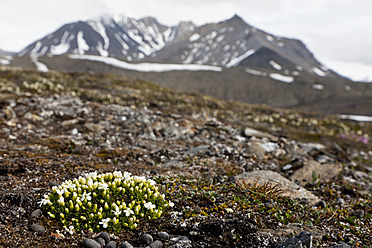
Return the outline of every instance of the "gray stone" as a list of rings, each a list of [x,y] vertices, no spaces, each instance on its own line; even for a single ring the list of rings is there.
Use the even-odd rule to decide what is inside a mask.
[[[159,240],[158,240],[154,241],[154,242],[150,244],[150,248],[162,248],[163,247],[163,243]]]
[[[337,203],[341,205],[344,205],[345,204],[345,200],[343,198],[339,197],[338,199],[337,197]]]
[[[153,237],[149,234],[143,234],[141,238],[142,242],[147,245],[150,245],[153,241]]]
[[[104,247],[106,243],[104,239],[102,237],[98,237],[94,240],[96,241],[102,246],[100,247]]]
[[[351,248],[351,246],[350,246],[345,243],[341,242],[340,244],[337,244],[333,246],[328,247],[330,248]]]
[[[320,180],[323,181],[329,181],[336,177],[342,170],[342,166],[339,164],[321,164],[313,160],[311,160],[304,163],[303,167],[294,172],[294,174],[290,178],[294,181],[298,180],[299,182],[306,181],[312,183],[313,183],[313,172],[315,172],[317,176],[319,175]]]
[[[244,131],[244,135],[247,137],[251,137],[253,136],[259,138],[267,138],[273,140],[277,140],[277,138],[267,133],[262,132],[252,128],[247,127]]]
[[[355,216],[359,218],[363,218],[365,214],[364,210],[358,209],[360,210],[356,210],[354,213]]]
[[[52,181],[49,183],[49,187],[52,188],[55,186],[57,187],[60,185],[56,182]]]
[[[192,243],[190,239],[188,237],[184,236],[179,236],[177,237],[171,238],[172,243],[173,242],[171,246],[168,247],[170,248],[190,248],[192,247]]]
[[[276,172],[271,171],[261,170],[262,171],[245,172],[241,174],[236,176],[237,183],[241,182],[250,183],[252,184],[257,183],[261,185],[268,183],[274,186],[277,185],[277,187],[283,191],[281,195],[290,197],[293,199],[300,199],[304,198],[308,200],[309,204],[313,205],[319,202],[319,198],[304,188],[285,178]]]
[[[312,246],[312,234],[307,232],[302,232],[297,235],[293,237],[286,240],[277,246],[277,248],[311,248]]]
[[[251,145],[247,148],[247,152],[255,155],[260,158],[264,158],[266,151],[264,148],[257,144],[253,144]]]
[[[40,217],[42,213],[41,209],[38,209],[36,210],[31,213],[31,217],[35,217],[36,218]]]
[[[129,242],[125,241],[121,244],[121,248],[133,248],[133,247]]]
[[[98,236],[104,239],[106,244],[108,244],[110,240],[110,236],[107,232],[103,232]]]
[[[92,239],[85,239],[83,243],[83,246],[86,248],[101,248],[101,245],[99,243]]]
[[[165,241],[169,240],[169,234],[166,232],[159,232],[158,234],[158,238],[162,240],[166,240]]]
[[[36,224],[32,224],[30,228],[32,232],[33,231],[39,233],[45,233],[46,231],[46,230],[42,225]]]
[[[104,247],[107,248],[116,248],[117,244],[115,241],[111,241]]]
[[[209,145],[201,145],[190,149],[185,152],[185,155],[195,156],[195,155],[204,153],[209,149]]]

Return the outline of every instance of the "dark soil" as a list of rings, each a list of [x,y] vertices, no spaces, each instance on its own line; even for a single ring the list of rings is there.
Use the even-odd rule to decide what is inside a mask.
[[[314,247],[327,247],[344,242],[353,247],[371,247],[372,213],[372,165],[371,124],[341,120],[334,117],[223,101],[201,95],[176,93],[147,82],[112,75],[52,72],[48,73],[14,69],[1,68],[0,76],[0,247],[81,247],[84,239],[96,235],[90,232],[67,234],[58,223],[50,219],[43,213],[38,218],[30,215],[39,208],[38,200],[50,189],[50,182],[60,183],[92,171],[105,172],[119,170],[154,178],[165,195],[175,203],[175,207],[157,220],[139,224],[138,230],[113,233],[113,239],[120,243],[126,240],[136,246],[141,246],[139,239],[143,233],[155,234],[164,230],[173,237],[188,237],[193,247],[275,247],[286,239],[304,231],[312,233]],[[295,167],[290,171],[283,169],[285,165],[298,161],[317,160],[321,158],[330,163],[342,165],[342,171],[330,179],[315,174],[314,181],[297,182],[324,201],[323,207],[309,205],[302,199],[284,198],[274,185],[243,185],[235,182],[235,176],[247,171],[262,170],[273,170],[288,178],[302,165]],[[265,150],[263,156],[248,149],[253,142],[275,146],[275,150]],[[266,133],[268,137],[251,137],[243,133],[247,126]],[[305,143],[322,144],[322,148],[307,150]],[[45,232],[31,230],[31,224],[39,224],[45,228]]]

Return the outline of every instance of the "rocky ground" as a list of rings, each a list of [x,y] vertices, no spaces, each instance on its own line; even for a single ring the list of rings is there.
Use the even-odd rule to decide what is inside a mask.
[[[333,116],[326,116],[217,100],[207,96],[176,93],[152,84],[119,76],[55,72],[45,73],[16,69],[0,68],[0,247],[88,247],[86,239],[94,239],[98,234],[86,232],[70,234],[39,210],[38,200],[50,189],[50,185],[80,176],[85,172],[127,171],[156,180],[163,193],[174,202],[175,206],[158,220],[140,224],[137,230],[109,234],[118,247],[126,242],[136,247],[146,247],[142,234],[149,234],[160,241],[148,244],[152,247],[196,247],[301,247],[290,245],[292,237],[304,237],[312,242],[303,242],[303,247],[372,247],[372,211],[372,125],[337,119]],[[161,237],[164,232],[169,236]]]

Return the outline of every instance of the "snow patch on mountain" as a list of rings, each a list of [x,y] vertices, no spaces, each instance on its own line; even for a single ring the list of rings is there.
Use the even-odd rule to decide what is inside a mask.
[[[78,50],[78,54],[84,54],[86,50],[87,51],[89,50],[89,46],[85,40],[83,36],[83,32],[81,31],[79,31],[77,35]]]
[[[320,69],[316,67],[314,67],[313,66],[312,71],[319,76],[324,77],[328,76],[327,75],[327,73]]]
[[[214,71],[218,72],[222,71],[222,67],[204,65],[188,64],[170,64],[148,63],[129,63],[110,57],[105,57],[90,55],[69,55],[70,59],[75,59],[88,60],[100,62],[118,67],[123,69],[139,71],[146,72],[158,72],[175,71],[179,70],[198,71]]]
[[[258,76],[267,76],[267,73],[265,72],[260,71],[251,69],[250,68],[246,68],[245,71],[250,74]]]
[[[276,61],[271,60],[270,62],[269,60],[270,65],[275,69],[278,70],[282,70],[282,66],[275,62]]]
[[[290,76],[286,76],[278,73],[271,73],[270,72],[269,77],[275,80],[280,81],[286,83],[292,83],[294,80],[294,78]]]
[[[313,84],[312,87],[313,89],[320,90],[324,90],[324,85],[320,84]]]
[[[255,53],[255,49],[250,49],[252,50],[249,50],[240,56],[236,57],[231,59],[229,63],[226,64],[226,67],[229,67],[227,68],[238,65],[241,61],[247,58]]]

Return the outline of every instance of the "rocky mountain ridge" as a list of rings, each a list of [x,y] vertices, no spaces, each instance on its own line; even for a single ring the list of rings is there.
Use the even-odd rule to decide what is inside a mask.
[[[240,17],[235,15],[230,19],[216,23],[210,23],[200,26],[196,26],[190,22],[184,22],[172,27],[160,24],[155,18],[149,17],[137,20],[133,18],[122,16],[104,16],[94,20],[76,22],[64,25],[54,32],[31,44],[18,53],[18,57],[27,55],[34,56],[71,54],[86,55],[93,55],[118,58],[122,60],[135,62],[146,61],[161,63],[194,64],[212,65],[226,67],[242,66],[259,69],[273,69],[284,75],[296,76],[304,72],[323,77],[340,77],[317,60],[301,41],[282,37],[278,37],[249,25]]]

